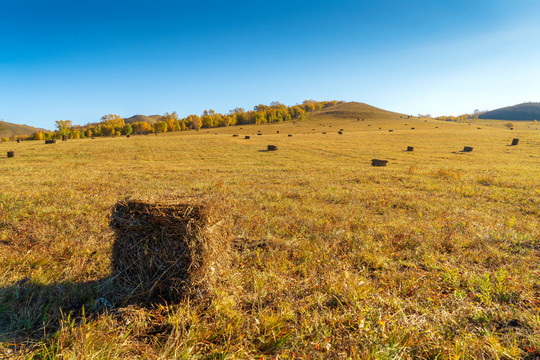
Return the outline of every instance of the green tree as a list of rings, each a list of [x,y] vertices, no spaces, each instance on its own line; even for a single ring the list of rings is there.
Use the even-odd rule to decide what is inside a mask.
[[[71,129],[73,125],[71,120],[57,120],[56,122],[55,120],[57,131],[58,129],[58,134],[59,136],[68,135],[71,133]]]

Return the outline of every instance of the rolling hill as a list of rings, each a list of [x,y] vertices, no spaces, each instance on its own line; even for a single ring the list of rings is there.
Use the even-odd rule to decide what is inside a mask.
[[[508,120],[519,121],[530,121],[540,119],[540,103],[528,102],[530,103],[525,103],[507,107],[497,109],[483,113],[478,117],[481,119]]]
[[[372,119],[377,118],[384,118],[405,116],[403,114],[392,112],[375,107],[364,103],[354,102],[345,102],[347,103],[342,103],[317,111],[312,113],[312,117],[322,117],[345,118],[368,118]]]
[[[39,131],[48,131],[43,129],[32,127],[33,126],[15,124],[7,122],[0,121],[0,137],[10,137],[14,135],[30,135]]]
[[[152,115],[148,116],[144,115],[135,115],[133,116],[128,118],[124,118],[124,120],[126,124],[130,124],[138,122],[143,122],[143,121],[148,123],[151,124],[155,123],[160,120],[163,116],[159,115]]]

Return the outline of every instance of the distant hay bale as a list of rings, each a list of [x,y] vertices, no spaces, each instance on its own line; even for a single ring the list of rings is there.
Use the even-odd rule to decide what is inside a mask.
[[[245,136],[245,139],[250,139],[250,136]]]
[[[145,303],[166,302],[177,302],[185,296],[208,291],[219,281],[221,273],[228,265],[228,257],[231,238],[230,211],[225,204],[224,199],[196,197],[172,197],[155,200],[136,200],[128,199],[118,202],[112,212],[110,224],[116,236],[113,246],[112,263],[116,289],[121,296],[125,296],[129,299]]]
[[[512,141],[511,146],[515,146],[518,145],[519,141],[519,140],[518,138],[514,138]]]
[[[278,130],[275,132],[278,134],[281,132]]]
[[[326,132],[322,132],[322,134],[326,134]]]
[[[343,133],[343,131],[339,131],[338,134],[342,135]]]
[[[7,157],[10,158],[15,156],[15,152],[13,151],[8,151],[7,153]]]
[[[267,150],[270,151],[277,151],[277,146],[275,145],[267,145]]]
[[[415,130],[414,126],[413,128],[412,126],[411,130]]]
[[[257,133],[258,136],[262,136],[262,133]]]
[[[240,135],[236,134],[233,134],[232,137],[237,137]]]
[[[391,130],[390,128],[389,132],[393,132],[392,128]]]
[[[514,128],[512,127],[510,127],[509,130],[514,130]]]
[[[47,139],[49,140],[45,140],[45,144],[54,144],[56,143],[56,139]]]
[[[477,127],[477,129],[481,129],[481,127]]]
[[[62,141],[67,141],[68,139],[67,135],[62,135]]]
[[[388,162],[388,160],[374,159],[371,160],[371,164],[372,166],[381,167],[386,166],[386,165]]]
[[[473,151],[473,147],[465,146],[463,150],[461,151],[464,152],[471,152]]]
[[[293,135],[292,134],[288,134],[288,137],[292,137]]]
[[[410,146],[408,146],[406,151],[411,152],[414,150],[414,147]]]
[[[17,143],[20,143],[21,140],[19,139],[17,139]]]
[[[127,136],[126,134],[126,138],[130,138],[130,137],[129,133]]]

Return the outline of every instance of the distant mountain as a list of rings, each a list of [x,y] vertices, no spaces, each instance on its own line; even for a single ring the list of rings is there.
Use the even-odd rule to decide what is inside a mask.
[[[144,115],[136,115],[128,118],[124,118],[125,123],[127,124],[131,124],[137,122],[146,122],[150,124],[151,124],[155,123],[163,118],[163,116],[159,115],[152,115],[148,116]]]
[[[529,102],[517,105],[502,108],[490,111],[485,112],[479,115],[480,120],[481,119],[510,120],[515,121],[540,120],[540,103]]]
[[[403,114],[387,111],[364,103],[352,102],[348,102],[342,103],[311,113],[313,117],[323,117],[325,116],[343,118],[368,118],[372,119],[377,118],[384,118],[405,116]]]
[[[30,135],[39,131],[48,131],[43,129],[32,127],[33,126],[15,124],[7,122],[0,121],[0,137],[10,137],[14,135]]]

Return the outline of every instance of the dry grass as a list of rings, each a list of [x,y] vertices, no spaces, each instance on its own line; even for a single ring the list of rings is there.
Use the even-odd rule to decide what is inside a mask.
[[[533,358],[540,353],[540,275],[538,261],[540,249],[540,136],[532,123],[520,123],[513,132],[494,122],[470,125],[427,120],[390,118],[356,121],[356,117],[333,119],[325,116],[294,124],[247,126],[200,132],[62,142],[49,146],[37,141],[18,144],[16,159],[0,158],[0,287],[0,355],[16,358],[202,358],[213,359],[246,358],[374,358]],[[120,199],[171,196],[219,196],[227,193],[235,238],[230,267],[214,279],[210,301],[187,299],[176,304],[119,305],[110,299],[113,245],[117,238],[109,223],[111,212]],[[370,167],[372,158],[389,159],[387,167]],[[278,152],[261,152],[269,142],[279,147]],[[260,130],[266,135],[246,141],[242,138]],[[513,137],[520,137],[519,146],[507,147]],[[458,153],[465,146],[474,146],[473,153]],[[0,144],[0,152],[6,153],[8,144]],[[414,146],[415,152],[402,151],[408,146]]]

